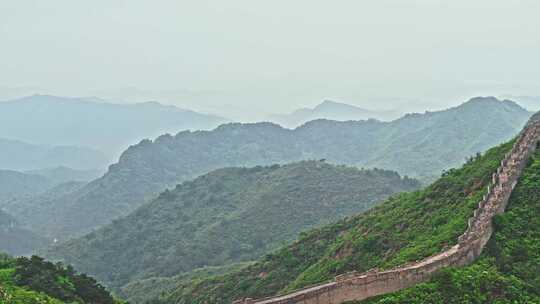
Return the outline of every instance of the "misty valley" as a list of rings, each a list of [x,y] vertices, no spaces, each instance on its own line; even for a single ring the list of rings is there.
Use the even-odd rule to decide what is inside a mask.
[[[534,123],[531,113],[512,101],[486,97],[475,97],[453,108],[432,112],[407,114],[385,122],[374,118],[350,120],[350,112],[340,120],[343,104],[323,101],[324,111],[293,129],[272,122],[237,123],[209,120],[202,131],[197,112],[173,110],[183,116],[182,125],[169,125],[176,133],[164,133],[152,139],[140,138],[163,130],[156,122],[144,126],[137,122],[148,110],[148,104],[116,105],[88,100],[71,100],[61,97],[36,95],[0,104],[1,121],[4,136],[8,137],[7,130],[21,130],[21,119],[31,107],[42,105],[49,113],[40,113],[39,122],[48,126],[29,136],[19,132],[4,141],[0,175],[0,248],[4,253],[0,271],[3,297],[15,303],[117,303],[256,303],[260,299],[280,295],[290,301],[286,295],[310,285],[325,284],[341,274],[390,269],[437,254],[455,243],[502,158],[511,150],[523,128]],[[500,284],[521,292],[499,296],[510,299],[535,299],[538,285],[529,279],[538,257],[534,247],[540,240],[532,235],[517,236],[533,242],[531,247],[523,247],[520,254],[531,254],[529,270],[522,269],[517,252],[505,251],[516,240],[504,236],[511,221],[497,218],[495,237],[481,256],[464,269],[446,270],[426,279],[426,283],[387,296],[367,297],[369,303],[401,303],[419,295],[458,303],[465,295],[450,294],[442,287],[471,283],[474,292],[490,298]],[[108,143],[98,144],[77,132],[99,133],[99,126],[84,123],[88,131],[72,129],[73,135],[62,132],[63,142],[52,130],[67,130],[71,122],[98,115],[112,106],[119,122],[107,126],[110,135],[140,142],[126,146],[116,162],[109,164],[105,160],[115,156],[115,150],[99,150]],[[503,216],[508,219],[520,212],[534,217],[534,194],[536,190],[518,190],[524,201],[509,202],[522,207]],[[523,176],[530,182],[517,188],[530,187],[535,182],[533,153]],[[459,275],[465,271],[475,282],[463,282]],[[140,135],[124,132],[143,129]],[[56,113],[69,112],[65,120]],[[186,115],[194,115],[193,123],[185,119]],[[311,303],[307,292],[302,300]],[[163,122],[159,113],[153,118]]]
[[[540,1],[466,0],[261,1],[21,0],[0,2],[0,294],[0,304],[540,304],[540,39]]]

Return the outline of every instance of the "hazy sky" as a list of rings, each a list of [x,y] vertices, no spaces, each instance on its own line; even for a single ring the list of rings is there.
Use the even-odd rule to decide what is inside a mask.
[[[76,96],[94,95],[135,100],[154,99],[184,107],[220,113],[232,117],[254,118],[270,112],[285,112],[301,106],[311,106],[326,98],[347,102],[368,108],[427,107],[438,108],[459,103],[473,95],[540,95],[540,0],[512,0],[356,0],[352,1],[286,0],[261,1],[251,0],[192,1],[146,0],[0,0],[0,98],[29,92]]]

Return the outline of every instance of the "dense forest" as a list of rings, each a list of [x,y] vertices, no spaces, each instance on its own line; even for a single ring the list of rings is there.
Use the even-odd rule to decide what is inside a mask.
[[[75,304],[122,304],[117,300],[102,286],[92,278],[84,274],[79,274],[70,266],[65,266],[59,263],[55,264],[46,261],[42,258],[37,256],[33,256],[29,258],[24,257],[14,258],[4,254],[0,254],[0,303],[11,304],[61,304],[66,303]]]
[[[213,171],[194,180],[182,183],[175,188],[161,193],[157,199],[144,205],[128,216],[120,219],[84,237],[66,242],[50,249],[45,255],[50,258],[64,260],[86,273],[92,274],[112,287],[119,287],[132,281],[157,276],[168,277],[206,266],[217,266],[253,260],[295,239],[301,231],[337,221],[346,216],[363,212],[394,193],[416,190],[421,186],[417,180],[400,177],[396,172],[378,169],[366,170],[328,164],[322,161],[305,161],[286,165],[260,166],[249,168],[226,168]]]
[[[323,120],[312,121],[291,131],[270,123],[240,124],[236,123],[223,125],[211,131],[184,131],[174,135],[163,135],[153,141],[145,140],[125,151],[116,164],[111,165],[108,172],[102,177],[74,192],[57,199],[53,205],[63,206],[51,215],[35,216],[32,227],[52,238],[63,240],[86,233],[98,227],[109,223],[112,219],[128,214],[162,191],[179,183],[223,167],[281,164],[310,159],[326,159],[330,162],[368,168],[376,167],[396,171],[401,174],[429,181],[446,169],[461,165],[467,157],[508,140],[520,130],[531,114],[511,101],[500,101],[494,98],[476,98],[457,107],[442,111],[407,115],[390,123],[373,120],[340,122]]]
[[[432,255],[455,243],[458,237],[465,229],[467,220],[484,191],[492,173],[496,170],[505,152],[511,148],[512,142],[491,149],[469,160],[462,168],[449,170],[439,179],[425,189],[395,196],[366,213],[348,218],[304,234],[294,243],[265,256],[258,262],[237,271],[204,279],[179,281],[177,288],[172,292],[158,297],[162,303],[229,303],[233,300],[244,297],[256,298],[288,292],[312,284],[331,280],[334,276],[351,270],[364,271],[374,268],[386,269]],[[154,298],[153,303],[160,301]]]

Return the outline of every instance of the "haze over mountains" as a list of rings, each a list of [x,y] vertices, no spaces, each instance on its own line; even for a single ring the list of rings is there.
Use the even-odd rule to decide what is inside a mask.
[[[63,240],[73,235],[79,235],[105,224],[114,218],[127,214],[165,189],[182,182],[223,167],[281,164],[308,159],[326,159],[332,163],[353,165],[359,167],[376,167],[394,170],[401,174],[419,178],[428,181],[441,174],[443,170],[463,163],[465,158],[512,137],[519,131],[531,114],[511,101],[500,101],[494,98],[475,98],[458,107],[443,111],[408,115],[392,122],[366,121],[339,122],[323,120],[312,121],[292,131],[270,123],[242,124],[235,123],[223,125],[213,131],[183,131],[174,136],[165,134],[154,141],[145,140],[125,151],[116,164],[112,165],[104,176],[73,192],[59,198],[52,204],[57,210],[51,214],[37,214],[33,221],[34,227],[48,236]]]
[[[44,95],[34,95],[19,99],[0,102],[0,138],[11,138],[35,144],[52,145],[87,146],[103,151],[111,160],[130,145],[135,143],[145,138],[153,138],[167,132],[176,132],[186,129],[196,130],[203,129],[211,129],[228,120],[223,118],[182,109],[172,106],[167,106],[154,102],[148,102],[133,104],[117,104],[104,101],[97,98],[72,98]]]
[[[19,255],[30,254],[36,249],[50,244],[52,239],[47,239],[38,231],[30,231],[29,227],[33,227],[32,218],[39,213],[49,214],[51,206],[48,202],[60,196],[73,191],[87,183],[83,181],[96,176],[94,171],[80,171],[64,168],[43,169],[30,172],[21,172],[9,170],[0,170],[0,249],[10,254]]]
[[[311,120],[292,130],[269,122],[248,124],[228,123],[209,131],[182,131],[174,135],[167,134],[130,146],[103,176],[97,170],[76,170],[66,167],[50,167],[22,172],[0,171],[5,178],[0,191],[0,242],[12,244],[1,248],[13,254],[26,254],[37,249],[49,258],[74,264],[78,270],[94,275],[129,298],[138,301],[142,298],[183,303],[203,302],[222,297],[228,301],[243,295],[262,296],[297,288],[326,279],[350,266],[328,263],[326,254],[348,235],[363,216],[342,220],[348,216],[361,213],[395,193],[418,189],[421,184],[410,176],[427,184],[449,169],[467,162],[466,168],[473,168],[482,174],[498,162],[489,160],[483,165],[479,160],[497,158],[504,148],[493,149],[485,158],[471,157],[515,136],[532,114],[512,101],[478,96],[457,107],[441,111],[409,114],[393,121],[367,120],[336,121],[323,119]],[[469,176],[470,170],[458,171],[452,170],[428,189],[390,199],[392,207],[384,213],[375,213],[376,223],[384,223],[392,215],[389,226],[396,227],[396,218],[407,218],[404,230],[410,225],[425,225],[416,217],[431,213],[439,225],[447,203],[461,201],[461,187],[474,192],[479,183],[477,175]],[[297,263],[287,258],[298,254],[297,249],[279,248],[295,239],[304,230],[335,222],[339,222],[315,233],[315,238],[302,234],[300,253],[302,262],[298,269],[290,266]],[[379,246],[361,241],[357,259],[370,261],[367,265],[351,264],[358,269],[379,263]],[[205,278],[209,273],[223,274],[229,284],[242,284],[245,277],[250,277],[250,292],[222,290],[220,281]],[[404,249],[397,238],[380,247],[386,250],[384,261],[402,261],[399,252]],[[416,215],[405,209],[419,201],[433,200],[438,204],[436,214],[426,209]],[[446,238],[460,222],[461,218],[451,217],[438,238]],[[408,249],[421,256],[430,252],[425,245]],[[242,264],[262,257],[264,262],[240,269]],[[401,237],[426,239],[415,230]],[[161,299],[156,291],[176,290]],[[373,255],[365,255],[368,247],[375,250]],[[255,271],[264,281],[251,278]],[[139,290],[156,290],[144,296]],[[441,195],[441,184],[449,191]],[[46,251],[54,240],[60,242]],[[264,256],[273,251],[279,255]],[[465,207],[458,214],[468,213]],[[209,265],[218,268],[206,270]]]
[[[9,199],[19,197],[29,196],[46,191],[54,185],[52,181],[41,175],[24,173],[8,170],[0,170],[0,203]]]
[[[222,304],[245,298],[260,299],[268,296],[285,294],[315,284],[322,284],[333,280],[335,276],[353,271],[386,270],[431,256],[456,244],[458,236],[465,231],[468,219],[475,209],[501,160],[512,147],[513,141],[488,150],[484,155],[473,158],[461,168],[452,170],[425,189],[392,197],[369,211],[305,233],[296,241],[263,257],[255,263],[222,275],[191,279],[179,278],[175,288],[170,288],[163,294],[150,290],[147,299],[152,303],[171,303],[186,304],[195,303]],[[540,298],[540,285],[537,274],[540,264],[539,210],[540,184],[540,152],[537,151],[513,193],[507,213],[496,218],[494,225],[495,233],[481,258],[471,265],[460,268],[445,269],[425,283],[397,292],[355,303],[401,304],[406,303],[537,303]],[[136,286],[145,290],[144,282]],[[323,294],[320,299],[327,299],[327,294]]]
[[[540,96],[521,96],[507,95],[503,95],[502,98],[513,100],[520,104],[522,106],[530,111],[539,111],[540,109]]]
[[[21,255],[30,253],[33,250],[42,246],[45,246],[50,243],[44,238],[35,233],[28,230],[22,226],[20,224],[14,217],[0,209],[0,245],[1,243],[0,251],[15,255]]]
[[[24,172],[26,173],[43,176],[55,184],[60,184],[65,182],[76,181],[82,182],[86,181],[90,181],[95,179],[99,177],[104,173],[100,170],[78,170],[63,166],[54,167],[36,170],[32,170]]]
[[[39,221],[35,220],[37,219],[46,217],[53,218],[58,209],[62,209],[62,205],[58,205],[58,200],[75,191],[81,189],[87,182],[70,181],[58,184],[54,184],[54,186],[44,191],[30,195],[22,196],[13,196],[0,202],[0,209],[4,210],[16,218],[19,224],[31,229],[42,236],[48,235],[38,229],[42,228],[38,225]],[[52,236],[47,239],[53,240]]]
[[[62,260],[74,265],[80,270],[96,276],[108,285],[118,287],[131,281],[154,276],[171,276],[205,266],[217,266],[252,260],[296,238],[299,232],[367,210],[376,203],[398,192],[415,190],[421,186],[418,181],[400,177],[396,172],[380,170],[360,170],[356,168],[330,165],[320,161],[305,161],[281,166],[219,169],[179,185],[175,189],[161,193],[158,198],[142,206],[125,218],[119,219],[91,234],[58,246],[46,253],[47,257]]]
[[[15,206],[19,209],[21,200],[27,200],[32,201],[43,194],[50,192],[57,193],[59,189],[65,188],[65,184],[73,183],[81,185],[94,178],[100,175],[95,171],[79,171],[71,169],[59,167],[55,168],[25,172],[21,172],[9,170],[0,170],[0,209],[10,209],[8,206]],[[35,209],[30,212],[37,212],[38,209]],[[13,210],[8,211],[14,215]],[[65,194],[65,190],[60,192]],[[38,205],[32,207],[38,208]]]
[[[291,128],[297,127],[309,121],[320,119],[324,119],[340,121],[359,120],[375,119],[385,121],[396,119],[400,117],[402,113],[398,111],[376,111],[364,109],[356,106],[329,100],[325,100],[320,104],[313,108],[305,108],[297,110],[289,114],[273,115],[269,116],[268,120],[276,123],[284,127]]]
[[[5,139],[0,138],[0,169],[5,169],[21,171],[45,169],[59,167],[67,167],[75,169],[89,170],[105,169],[109,162],[109,157],[97,150],[85,147],[73,146],[35,145],[17,140]],[[34,132],[37,132],[41,127],[35,126]]]
[[[468,0],[258,1],[130,1],[116,0],[70,1],[0,1],[0,304],[540,304],[540,49],[540,1]]]

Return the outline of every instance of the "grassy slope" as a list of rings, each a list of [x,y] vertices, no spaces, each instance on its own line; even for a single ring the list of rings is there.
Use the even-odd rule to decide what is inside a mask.
[[[479,260],[472,265],[464,268],[448,269],[442,272],[430,282],[421,284],[409,289],[362,302],[368,304],[396,304],[401,303],[420,304],[494,303],[540,303],[540,236],[540,151],[538,151],[520,180],[511,197],[509,207],[506,213],[495,218],[495,233],[488,244],[487,249]]]
[[[304,234],[299,240],[291,245],[264,257],[260,262],[236,272],[224,275],[181,284],[170,296],[163,298],[163,303],[228,303],[232,300],[242,297],[252,297],[256,298],[285,292],[308,285],[332,279],[334,275],[353,270],[361,271],[376,267],[387,268],[431,255],[456,242],[458,235],[464,231],[467,219],[472,213],[478,200],[484,192],[490,176],[496,169],[505,152],[511,148],[512,142],[490,149],[481,157],[469,162],[460,169],[451,170],[430,186],[423,190],[396,196],[368,212]]]

